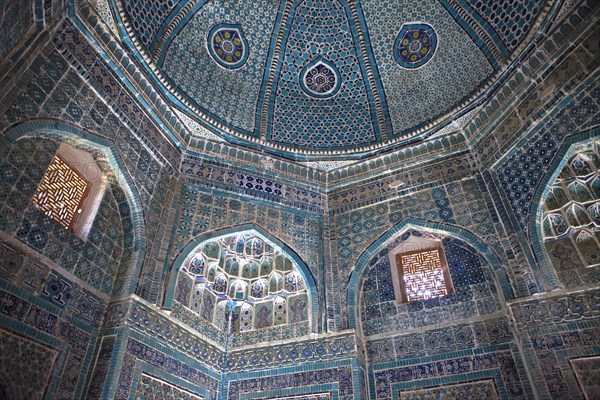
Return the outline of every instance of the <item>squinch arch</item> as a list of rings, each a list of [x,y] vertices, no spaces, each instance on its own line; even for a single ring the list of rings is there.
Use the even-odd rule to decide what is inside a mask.
[[[245,233],[250,233],[254,234],[263,240],[275,246],[286,256],[292,260],[304,280],[309,297],[310,303],[310,323],[312,332],[318,332],[319,310],[319,301],[316,282],[313,275],[308,267],[298,254],[282,241],[270,234],[261,227],[255,224],[243,224],[202,234],[189,241],[187,245],[180,251],[168,271],[165,299],[163,305],[163,309],[168,310],[172,309],[178,272],[189,255],[201,244],[209,240],[234,234]]]
[[[530,218],[528,222],[528,232],[531,245],[538,264],[536,270],[541,276],[547,291],[562,288],[561,284],[544,246],[541,223],[543,214],[543,204],[551,188],[552,184],[561,172],[570,158],[574,153],[577,145],[596,138],[600,137],[600,128],[595,128],[576,134],[565,139],[547,173],[544,175],[539,184],[532,200],[533,207],[537,207],[530,214]]]

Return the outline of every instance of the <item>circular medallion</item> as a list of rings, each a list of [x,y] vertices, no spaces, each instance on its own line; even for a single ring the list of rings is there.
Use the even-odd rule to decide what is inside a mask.
[[[305,93],[312,97],[323,98],[331,97],[337,93],[341,85],[341,78],[338,70],[336,66],[321,57],[317,57],[302,69],[300,76],[300,84]]]
[[[394,46],[394,56],[397,62],[403,67],[412,69],[421,67],[429,61],[434,55],[437,45],[437,36],[434,30],[430,25],[422,23],[403,24]]]
[[[242,67],[247,60],[249,53],[248,45],[240,25],[224,24],[220,24],[214,26],[210,31],[208,37],[208,45],[209,51],[213,59],[220,65],[228,69],[236,69]]]

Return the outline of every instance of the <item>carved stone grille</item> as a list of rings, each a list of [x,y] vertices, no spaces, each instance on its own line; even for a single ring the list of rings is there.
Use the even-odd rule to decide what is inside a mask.
[[[439,249],[400,254],[397,255],[397,263],[401,282],[402,300],[404,302],[429,299],[450,294],[452,291],[447,271],[444,267],[443,260]]]
[[[72,229],[81,210],[81,207],[90,187],[90,183],[82,177],[80,173],[74,169],[60,156],[56,154],[33,198],[32,202],[36,208],[56,221],[67,229]]]

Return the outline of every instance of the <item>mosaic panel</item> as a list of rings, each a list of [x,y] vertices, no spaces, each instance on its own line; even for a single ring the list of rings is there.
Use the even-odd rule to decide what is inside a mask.
[[[450,110],[466,96],[473,91],[492,74],[493,68],[475,43],[439,2],[424,4],[417,2],[407,2],[400,0],[366,0],[361,3],[369,31],[371,44],[386,95],[389,113],[395,135],[399,135]],[[408,23],[412,21],[423,21],[431,24],[438,37],[438,43],[436,54],[427,64],[416,70],[407,70],[397,63],[394,57],[394,44],[402,23]],[[436,77],[434,84],[431,77]]]
[[[13,321],[9,322],[11,328],[21,330],[25,328],[29,330],[27,334],[44,340],[50,335],[65,345],[70,351],[66,359],[61,357],[61,364],[55,366],[62,374],[57,385],[44,394],[45,385],[31,385],[30,379],[39,379],[30,377],[38,373],[50,375],[53,369],[48,367],[53,361],[49,359],[45,363],[43,354],[34,354],[31,347],[27,344],[9,343],[6,351],[21,351],[24,355],[17,361],[11,361],[11,369],[15,369],[10,374],[16,374],[14,383],[28,384],[24,391],[39,390],[41,393],[31,396],[15,394],[14,398],[40,398],[51,392],[55,398],[73,398],[78,396],[77,386],[83,376],[81,373],[85,366],[84,361],[92,335],[83,329],[90,329],[86,321],[85,325],[76,320],[75,322],[79,327],[70,322],[68,314],[57,315],[33,304],[24,298],[32,299],[24,291],[21,298],[4,290],[0,290],[0,313]],[[32,369],[27,378],[20,376],[21,372],[26,372]],[[40,346],[49,351],[45,345],[39,343],[35,346]],[[9,285],[11,291],[19,290]],[[50,358],[58,360],[52,354]],[[97,324],[101,319],[97,317]],[[58,350],[55,354],[58,358]],[[37,364],[39,360],[43,364]],[[17,364],[19,368],[12,366]]]
[[[7,395],[6,399],[43,399],[50,376],[58,355],[58,351],[12,333],[0,328],[0,375],[3,379],[1,384]]]
[[[399,391],[398,398],[400,400],[433,399],[445,400],[460,399],[487,400],[499,400],[500,398],[493,380],[484,380],[482,381],[465,383],[454,385],[447,385],[411,391]]]
[[[289,391],[289,389],[297,391],[301,389],[310,391],[310,388],[329,383],[333,383],[337,385],[339,400],[354,400],[354,392],[352,375],[352,371],[350,367],[341,367],[326,369],[277,375],[265,376],[249,379],[243,379],[229,382],[227,398],[231,400],[250,395],[250,393],[272,391]],[[318,395],[323,391],[313,389],[312,392]],[[278,396],[268,396],[277,398]]]
[[[189,357],[198,361],[205,365],[219,370],[222,366],[222,356],[221,349],[203,339],[206,338],[221,346],[225,346],[227,338],[219,331],[213,328],[211,330],[212,325],[203,323],[195,326],[186,320],[182,321],[192,328],[195,332],[177,322],[179,314],[173,313],[173,318],[169,318],[166,314],[160,313],[139,302],[133,302],[130,312],[119,311],[123,314],[112,324],[128,324],[148,337],[157,339]]]
[[[600,331],[598,324],[594,323],[587,326],[567,326],[551,327],[544,329],[527,332],[526,340],[531,343],[533,350],[533,361],[538,369],[541,379],[538,379],[540,389],[547,392],[551,398],[579,398],[598,391],[597,377],[599,373],[598,368],[598,357],[589,357],[598,355]]]
[[[427,330],[416,333],[398,333],[394,336],[368,341],[366,348],[368,361],[373,364],[398,360],[414,357],[422,357],[464,350],[484,349],[491,345],[503,344],[512,342],[514,338],[509,320],[505,318],[497,318],[479,322],[475,322],[464,324],[454,324],[445,328]]]
[[[458,239],[427,234],[416,231],[409,231],[378,252],[369,262],[369,269],[363,281],[360,299],[360,309],[363,331],[366,336],[393,331],[403,331],[414,328],[441,323],[450,320],[465,319],[480,315],[493,314],[501,309],[499,297],[493,275],[486,261],[472,248]],[[395,248],[412,235],[429,239],[441,240],[443,251],[447,260],[449,277],[454,289],[453,293],[437,298],[421,299],[407,303],[398,304],[394,288],[388,251]]]
[[[241,26],[236,24],[217,24],[209,31],[207,40],[209,52],[215,61],[224,68],[235,69],[242,67],[248,58],[250,50]]]
[[[168,48],[162,66],[162,70],[181,92],[186,95],[201,108],[214,115],[227,125],[231,125],[252,134],[255,129],[255,114],[270,41],[270,35],[278,10],[277,2],[264,0],[254,3],[255,7],[240,7],[237,0],[208,1],[176,36]],[[206,34],[214,24],[227,21],[234,22],[242,27],[251,52],[245,65],[237,70],[216,68],[206,45]]]
[[[318,98],[325,98],[333,96],[337,93],[341,84],[341,79],[339,71],[335,66],[335,65],[319,57],[317,57],[303,68],[300,74],[299,81],[302,88],[308,95]]]
[[[53,219],[66,228],[72,228],[82,210],[83,203],[90,188],[90,184],[78,171],[73,168],[61,157],[56,155],[50,164],[32,200],[34,207]]]
[[[418,68],[427,63],[434,55],[437,45],[437,35],[431,26],[427,24],[404,24],[394,44],[394,56],[397,62],[402,66],[409,69]]]
[[[143,373],[138,384],[137,390],[134,399],[139,400],[169,400],[173,399],[184,400],[201,400],[203,397],[189,392],[165,381]]]
[[[259,347],[260,343],[268,342],[268,338],[262,338],[257,335],[254,342],[246,344],[254,346],[250,349],[232,349],[227,353],[225,370],[228,374],[268,369],[276,369],[326,361],[330,361],[353,358],[358,355],[356,339],[353,334],[348,334],[309,340],[298,340],[293,343],[288,343]],[[293,333],[279,338],[273,340],[291,340]]]
[[[510,351],[499,351],[494,353],[489,352],[475,355],[465,354],[457,358],[436,360],[430,359],[424,363],[418,363],[419,359],[411,359],[413,365],[407,365],[408,363],[398,367],[373,371],[374,379],[377,385],[373,390],[376,399],[392,399],[392,388],[411,388],[418,387],[425,382],[439,382],[439,380],[468,380],[467,376],[473,376],[475,372],[477,377],[494,377],[495,387],[501,386],[506,398],[515,399],[526,399],[526,395],[515,359]],[[442,395],[467,388],[441,390],[436,394]],[[402,390],[397,395],[403,395]],[[414,395],[409,392],[407,396]],[[406,397],[410,398],[420,398],[418,397]],[[476,388],[480,390],[484,388]]]
[[[143,0],[124,0],[124,9],[138,39],[144,47],[149,51],[156,35],[162,24],[171,11],[178,3],[174,0],[145,1]]]
[[[590,320],[600,317],[600,292],[597,288],[586,292],[572,293],[546,298],[525,301],[517,303],[511,304],[511,311],[518,329],[522,329],[547,325],[555,325],[561,323],[566,323],[579,320]]]
[[[130,391],[135,389],[132,385],[136,368],[135,367],[137,360],[143,361],[154,367],[160,368],[171,374],[188,382],[196,387],[201,388],[209,393],[211,398],[215,398],[220,381],[195,368],[186,362],[164,353],[156,349],[151,346],[133,338],[129,338],[127,342],[126,351],[119,377],[119,381],[116,391],[115,398],[129,398]]]
[[[286,27],[288,38],[281,58],[280,71],[277,80],[272,116],[272,126],[268,127],[267,139],[290,147],[308,149],[331,149],[350,148],[371,143],[377,140],[377,127],[373,127],[369,95],[366,82],[360,67],[361,63],[357,53],[356,39],[351,32],[351,24],[343,6],[338,1],[326,1],[322,2],[301,2],[293,12]],[[298,83],[303,71],[311,72],[310,66],[316,62],[317,55],[321,55],[331,66],[327,67],[330,71],[335,83],[328,91],[328,98],[315,99],[315,91],[308,88],[312,85],[305,86],[311,97],[307,96]],[[339,78],[341,87],[334,97]],[[336,79],[335,70],[340,71],[341,76]],[[317,97],[324,97],[320,93]]]
[[[509,0],[498,1],[472,0],[463,0],[468,4],[488,23],[491,25],[510,53],[515,50],[533,26],[546,2],[542,0],[521,0],[517,1]]]
[[[25,35],[27,31],[32,25],[34,21],[33,8],[33,2],[9,1],[0,2],[0,36],[2,39],[0,42],[0,60],[2,60]]]

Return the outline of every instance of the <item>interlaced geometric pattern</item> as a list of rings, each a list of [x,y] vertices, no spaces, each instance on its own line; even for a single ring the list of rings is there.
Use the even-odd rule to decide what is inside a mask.
[[[413,253],[397,254],[397,262],[401,279],[404,283],[404,289],[402,295],[404,302],[429,299],[450,294],[450,289],[446,282],[445,275],[440,256],[439,250],[435,249]]]
[[[32,200],[35,207],[45,214],[52,218],[67,229],[72,227],[80,210],[81,206],[90,187],[90,183],[83,178],[77,171],[69,166],[60,156],[56,155],[53,160],[48,169]]]

